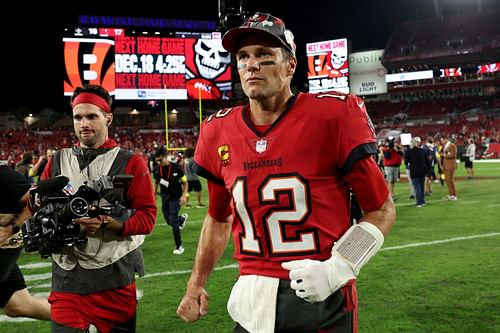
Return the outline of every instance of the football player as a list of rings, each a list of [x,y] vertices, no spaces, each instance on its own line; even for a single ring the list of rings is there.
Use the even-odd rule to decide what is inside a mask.
[[[193,269],[185,295],[176,312],[184,321],[195,321],[208,312],[208,294],[205,288],[208,277],[224,251],[231,231],[235,247],[234,255],[239,265],[239,277],[232,290],[228,305],[229,313],[236,324],[233,332],[357,332],[357,301],[355,281],[360,270],[379,249],[395,221],[395,209],[382,174],[372,156],[377,150],[375,133],[361,98],[334,92],[320,94],[292,93],[290,86],[297,64],[293,36],[281,19],[265,13],[255,13],[242,26],[230,30],[223,36],[223,46],[236,57],[242,87],[249,100],[247,105],[221,110],[204,120],[194,158],[198,174],[208,179],[209,209],[203,225]],[[350,187],[363,210],[363,216],[355,226],[350,223]]]

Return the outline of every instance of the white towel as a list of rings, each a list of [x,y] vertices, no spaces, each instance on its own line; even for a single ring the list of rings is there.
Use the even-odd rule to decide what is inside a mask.
[[[275,324],[277,295],[279,284],[279,279],[275,278],[253,275],[244,275],[239,277],[232,289],[227,305],[228,312],[232,319],[244,328],[251,333],[273,333]]]

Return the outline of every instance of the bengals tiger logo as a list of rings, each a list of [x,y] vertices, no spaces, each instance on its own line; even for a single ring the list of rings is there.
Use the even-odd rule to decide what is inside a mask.
[[[63,38],[64,46],[65,77],[64,80],[64,95],[71,96],[76,87],[82,86],[86,84],[95,84],[100,85],[112,94],[114,93],[115,87],[114,54],[114,41],[107,39],[66,38]]]

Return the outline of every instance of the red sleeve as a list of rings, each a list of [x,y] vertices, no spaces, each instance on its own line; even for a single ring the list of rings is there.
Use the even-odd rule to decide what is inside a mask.
[[[346,176],[348,182],[353,190],[362,210],[366,212],[374,211],[380,209],[387,198],[389,193],[383,174],[377,165],[374,159],[370,156],[366,156],[366,157],[357,161]]]
[[[209,203],[208,214],[218,221],[222,221],[228,216],[232,214],[230,203],[232,198],[230,193],[228,192],[226,188],[211,181],[208,181]]]
[[[40,176],[40,180],[43,180],[51,177],[51,165],[52,159],[50,159],[48,160],[43,172]]]
[[[127,196],[129,207],[135,210],[134,214],[124,222],[124,226],[122,235],[126,236],[140,234],[148,234],[152,232],[155,223],[157,210],[153,186],[150,173],[144,160],[139,155],[133,155],[126,166],[125,173],[130,174],[134,176],[128,189]]]
[[[362,99],[353,95],[347,95],[347,100],[345,104],[345,108],[342,113],[339,113],[338,120],[338,136],[339,148],[338,146],[339,157],[338,162],[343,166],[352,155],[353,151],[359,147],[367,146],[372,147],[365,152],[370,153],[376,153],[376,147],[374,144],[376,141],[376,137],[373,125],[367,113],[366,108]],[[352,134],[356,132],[356,136]]]

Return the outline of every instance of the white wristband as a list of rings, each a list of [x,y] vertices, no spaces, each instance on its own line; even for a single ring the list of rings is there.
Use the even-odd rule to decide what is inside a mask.
[[[340,288],[344,286],[351,280],[355,279],[363,266],[382,246],[384,239],[382,232],[373,224],[366,222],[362,222],[351,227],[347,231],[335,244],[332,249],[332,255],[327,261],[322,261],[306,259],[298,260],[282,263],[282,267],[290,271],[289,276],[291,282],[290,287],[295,290],[297,296],[311,302],[319,302],[323,301]]]
[[[332,256],[340,256],[351,266],[353,273],[357,276],[360,270],[369,260],[374,255],[375,255],[382,246],[384,241],[384,236],[380,230],[374,225],[364,221],[351,227],[335,244],[332,250]]]

